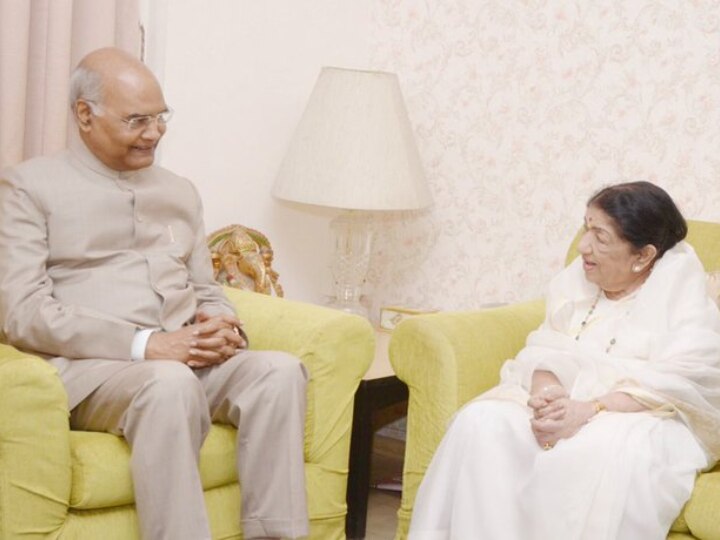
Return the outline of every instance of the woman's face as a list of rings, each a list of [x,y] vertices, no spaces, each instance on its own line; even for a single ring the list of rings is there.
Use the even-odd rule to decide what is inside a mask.
[[[594,206],[589,206],[586,211],[584,227],[585,231],[578,245],[578,249],[582,257],[585,275],[588,281],[596,284],[607,293],[609,297],[615,296],[620,297],[631,292],[644,281],[650,269],[641,263],[642,255],[634,247],[617,232],[617,227],[613,219],[602,210]]]

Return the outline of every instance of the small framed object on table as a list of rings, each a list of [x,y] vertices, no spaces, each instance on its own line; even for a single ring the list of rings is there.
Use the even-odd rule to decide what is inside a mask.
[[[437,312],[437,310],[431,309],[416,309],[403,307],[389,306],[380,308],[380,321],[379,323],[380,329],[391,333],[397,325],[404,320],[410,317]]]

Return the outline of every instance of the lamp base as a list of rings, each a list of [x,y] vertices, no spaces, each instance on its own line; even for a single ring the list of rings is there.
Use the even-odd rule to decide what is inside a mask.
[[[366,212],[347,211],[334,218],[330,223],[334,244],[334,257],[332,263],[332,271],[335,295],[329,306],[351,313],[357,314],[367,318],[369,316],[368,309],[361,302],[362,288],[365,283],[370,261],[373,232],[370,216]]]
[[[326,305],[334,309],[338,309],[347,313],[359,315],[366,318],[369,318],[369,310],[356,299],[344,299],[332,298]]]

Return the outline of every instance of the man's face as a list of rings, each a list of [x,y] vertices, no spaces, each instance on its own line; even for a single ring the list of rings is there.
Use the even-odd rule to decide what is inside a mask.
[[[78,101],[78,114],[81,118],[84,111],[87,122],[81,125],[82,138],[93,154],[108,167],[117,171],[131,171],[141,169],[152,165],[156,147],[167,129],[165,124],[157,120],[156,115],[168,110],[161,89],[153,78],[132,75],[128,77],[122,77],[104,84],[102,102],[93,106],[87,102]],[[138,127],[130,127],[126,120],[152,115],[150,121]]]

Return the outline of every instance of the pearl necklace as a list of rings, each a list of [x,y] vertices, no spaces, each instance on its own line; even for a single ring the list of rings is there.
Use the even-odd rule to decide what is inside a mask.
[[[575,337],[575,341],[579,341],[581,333],[583,332],[596,308],[600,299],[602,293],[602,289],[599,289],[597,294],[588,312],[581,323],[578,331]],[[616,338],[612,337],[608,345],[605,350],[605,353],[609,353],[611,349],[616,343]]]

